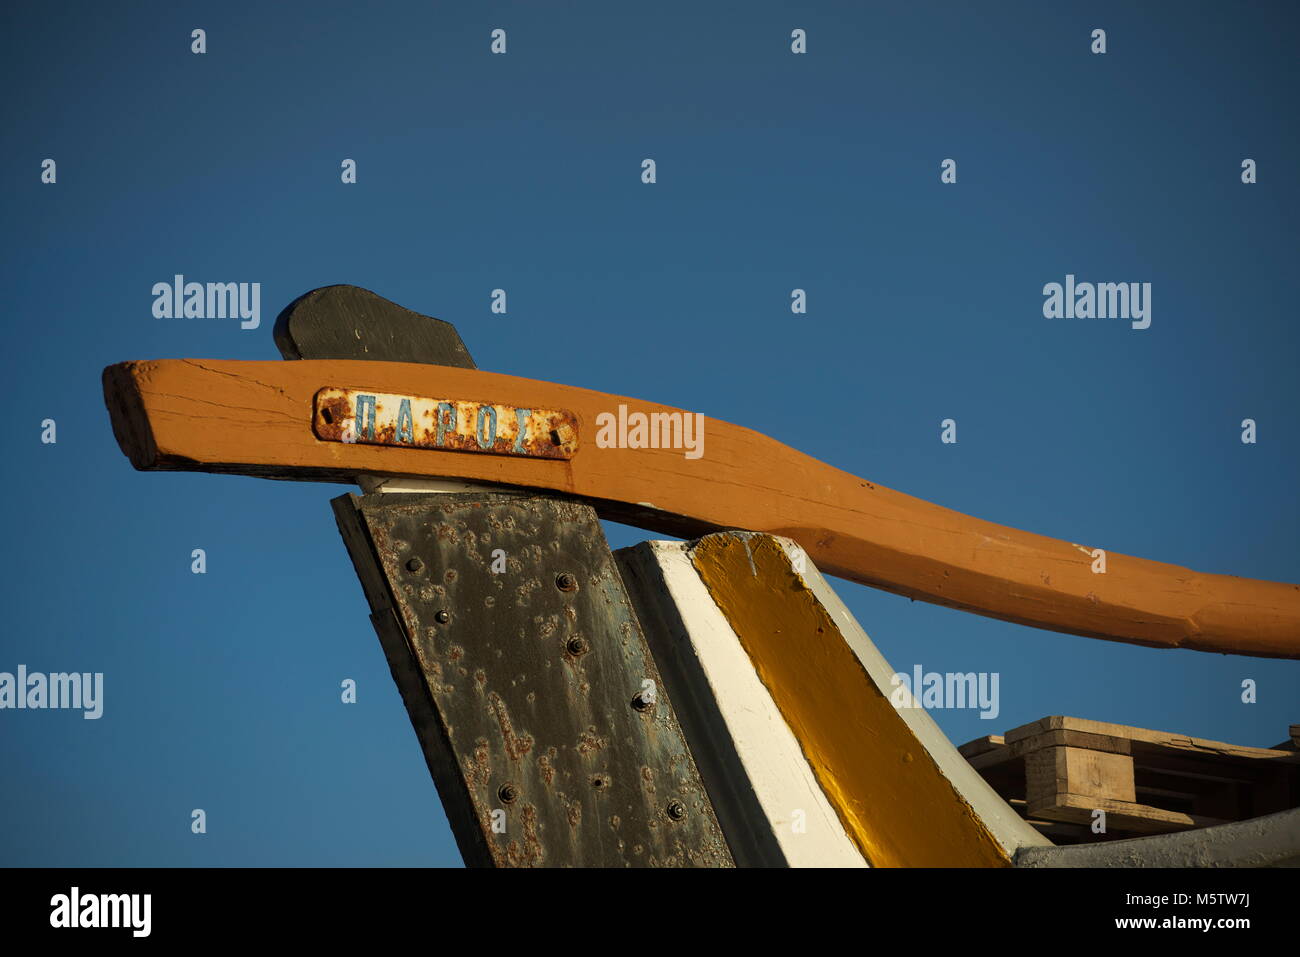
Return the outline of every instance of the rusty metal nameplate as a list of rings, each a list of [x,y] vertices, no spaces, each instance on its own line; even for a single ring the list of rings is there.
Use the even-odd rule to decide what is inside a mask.
[[[325,387],[315,394],[313,424],[315,434],[320,440],[410,448],[461,451],[555,459],[570,459],[578,448],[578,420],[572,412],[527,408],[469,400],[398,395],[364,390]]]

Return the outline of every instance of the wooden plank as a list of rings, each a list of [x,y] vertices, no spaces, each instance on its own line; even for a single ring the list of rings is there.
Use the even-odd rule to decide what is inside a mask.
[[[446,729],[433,702],[420,662],[410,645],[381,565],[373,557],[374,547],[357,506],[358,496],[348,495],[331,501],[338,527],[372,612],[370,618],[420,745],[462,858],[467,867],[491,867],[495,862],[487,836],[462,775]]]
[[[709,535],[693,545],[689,556],[712,599],[735,632],[763,684],[804,751],[822,789],[867,861],[874,867],[921,866],[1007,866],[1011,853],[975,806],[974,792],[984,786],[941,734],[927,742],[918,737],[904,716],[916,716],[912,709],[896,709],[889,696],[888,676],[873,677],[850,645],[838,622],[793,566],[781,543],[771,536],[734,532]],[[990,796],[1018,826],[1023,824],[990,791]]]
[[[893,491],[831,467],[746,428],[708,419],[699,458],[687,458],[682,448],[601,447],[596,435],[598,416],[685,413],[639,400],[487,372],[416,364],[323,360],[272,362],[164,360],[123,363],[104,370],[105,395],[118,441],[136,468],[224,472],[290,479],[350,481],[358,474],[459,479],[558,491],[593,503],[603,517],[684,537],[727,528],[744,528],[792,537],[825,572],[904,595],[1035,627],[1150,646],[1290,658],[1300,657],[1300,585],[1194,573],[1185,568],[1109,552],[1105,574],[1093,574],[1091,549],[973,518]],[[454,397],[524,407],[574,411],[581,427],[580,450],[568,461],[319,441],[312,431],[313,396],[324,387],[364,388],[397,395]]]
[[[1030,813],[1040,813],[1055,806],[1061,795],[1070,794],[1085,798],[1107,799],[1131,803],[1136,801],[1132,757],[1114,753],[1067,747],[1047,747],[1025,754],[1026,792],[1027,807]]]
[[[734,863],[718,822],[593,511],[583,505],[546,498],[466,494],[386,495],[336,498],[334,510],[374,614],[373,619],[467,864],[500,866],[725,867]],[[504,570],[493,570],[495,548],[503,552]]]
[[[1094,809],[1106,809],[1108,833],[1152,833],[1199,827],[1271,813],[1292,807],[1300,797],[1300,756],[1293,752],[1242,746],[1116,724],[1061,716],[1050,716],[1006,732],[1003,750],[974,753],[970,759],[1008,801],[1025,794],[1025,814],[1032,817],[1085,824]],[[1023,783],[1012,774],[1017,765],[1024,769]],[[991,754],[1004,760],[988,760]]]
[[[1023,753],[1028,749],[1049,744],[1067,744],[1125,754],[1166,752],[1187,755],[1213,760],[1217,759],[1276,762],[1282,764],[1300,764],[1300,755],[1271,748],[1252,747],[1164,732],[1065,716],[1050,716],[1008,731],[1005,736],[1007,744]]]
[[[1020,756],[1013,754],[1012,749],[1006,745],[1002,736],[994,735],[963,744],[959,751],[971,767],[987,777],[991,769],[1013,762]]]
[[[1056,795],[1052,802],[1039,805],[1029,802],[1027,806],[1029,814],[1067,823],[1091,824],[1095,810],[1105,810],[1108,831],[1145,834],[1164,833],[1195,828],[1215,826],[1228,823],[1221,819],[1208,816],[1187,814],[1132,802],[1086,795],[1064,793]]]
[[[1172,810],[1138,802],[1133,758],[1127,755],[1072,747],[1050,746],[1024,754],[1026,783],[1025,813],[1029,816],[1076,824],[1092,824],[1096,810],[1105,810],[1107,829],[1135,833],[1157,833],[1224,823],[1224,819]]]
[[[958,748],[959,754],[969,759],[976,756],[996,751],[1005,747],[1004,737],[1000,735],[989,735],[968,741]]]
[[[914,696],[904,695],[913,707],[896,707],[896,711],[910,732],[957,794],[961,801],[989,832],[1005,852],[1012,856],[1026,845],[1044,843],[1043,838],[963,759],[944,732]],[[860,666],[877,690],[897,705],[895,697],[900,690],[893,682],[898,671],[885,658],[827,580],[798,544],[789,539],[771,538],[772,542],[781,547],[800,588],[806,588],[834,624]],[[750,533],[731,533],[748,538],[764,538]]]
[[[737,635],[710,596],[693,565],[685,542],[647,542],[615,553],[626,586],[634,604],[738,866],[862,867],[867,865],[820,786],[798,741],[758,676]]]

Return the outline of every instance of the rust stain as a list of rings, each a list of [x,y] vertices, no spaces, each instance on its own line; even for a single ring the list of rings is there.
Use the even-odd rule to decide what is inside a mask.
[[[481,738],[476,743],[473,754],[463,761],[467,779],[472,789],[487,787],[491,779],[490,749],[486,740]]]
[[[518,760],[530,752],[534,744],[534,739],[529,733],[516,733],[504,702],[497,693],[493,692],[488,697],[492,712],[498,721],[507,755],[512,760]]]
[[[539,770],[539,774],[544,784],[549,788],[553,786],[554,779],[556,771],[553,761],[557,754],[556,748],[552,747],[543,754],[538,757],[537,761]]]
[[[534,867],[541,866],[545,856],[543,847],[538,836],[537,823],[537,811],[534,805],[529,804],[523,806],[520,812],[520,821],[523,833],[523,842],[511,840],[507,846],[506,857],[510,867]]]
[[[595,727],[589,727],[587,730],[581,733],[577,747],[579,753],[585,755],[597,752],[604,748],[607,742],[597,734]]]
[[[356,389],[328,387],[317,390],[314,400],[313,430],[321,441],[435,450],[474,452],[532,458],[570,459],[578,449],[578,419],[572,412],[526,408],[483,401],[403,395]]]

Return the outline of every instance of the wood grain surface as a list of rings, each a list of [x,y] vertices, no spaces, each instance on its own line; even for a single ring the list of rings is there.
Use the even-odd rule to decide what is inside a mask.
[[[483,371],[405,363],[343,360],[245,361],[180,359],[121,363],[104,370],[105,395],[117,441],[137,469],[222,472],[299,480],[350,481],[359,474],[449,478],[554,491],[589,501],[604,518],[684,537],[733,527],[792,537],[829,574],[926,601],[1045,629],[1151,646],[1273,657],[1300,658],[1300,585],[1214,575],[1108,551],[1105,573],[1093,573],[1093,549],[977,519],[886,488],[827,465],[750,429],[705,418],[703,456],[689,459],[680,448],[598,448],[595,423],[601,413],[677,411],[641,400]],[[313,432],[313,396],[327,386],[403,395],[441,397],[574,412],[579,424],[578,451],[566,460],[322,441]]]

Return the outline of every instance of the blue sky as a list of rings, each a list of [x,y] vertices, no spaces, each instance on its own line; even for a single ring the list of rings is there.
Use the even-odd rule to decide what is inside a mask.
[[[90,722],[71,712],[0,711],[0,865],[457,865],[461,863],[327,504],[347,487],[133,471],[114,443],[99,388],[101,368],[118,360],[168,357],[277,358],[270,325],[280,307],[314,286],[349,282],[456,324],[480,367],[670,403],[757,429],[866,479],[1000,523],[1204,571],[1300,582],[1295,276],[1297,198],[1296,7],[1288,3],[679,3],[535,3],[10,5],[0,15],[0,72],[7,90],[0,156],[9,489],[0,670],[104,672],[104,717]],[[1300,716],[1300,663],[1136,648],[1013,626],[837,582],[847,603],[896,669],[1000,672],[1001,715],[991,723],[966,710],[934,714],[955,743],[1059,713],[1271,747]],[[236,322],[154,319],[150,288],[173,277],[262,283],[262,328],[243,332]],[[1070,273],[1082,280],[1152,282],[1152,324],[1044,319],[1042,287]],[[508,314],[489,312],[491,289],[507,289]],[[190,834],[190,809],[207,811],[208,834]],[[358,681],[358,704],[340,704],[339,682]],[[939,442],[941,419],[958,421],[957,445]],[[489,33],[507,30],[507,55],[489,54]],[[791,289],[807,289],[808,314],[791,314]],[[191,549],[206,549],[208,574],[190,574]],[[615,548],[648,536],[610,525]],[[808,54],[790,53],[791,29],[807,30]],[[1239,441],[1244,417],[1258,421],[1258,444]],[[340,183],[342,159],[358,161],[358,183]],[[189,52],[194,27],[207,30],[207,54]],[[57,420],[57,445],[39,442],[44,418]],[[944,158],[957,159],[957,184],[939,182]],[[1107,30],[1108,53],[1088,52],[1096,27]],[[1239,701],[1244,678],[1258,681],[1258,703]],[[40,183],[43,159],[57,160],[57,184]],[[1240,182],[1245,157],[1258,161],[1258,183]],[[640,182],[643,158],[657,160],[657,183]]]

